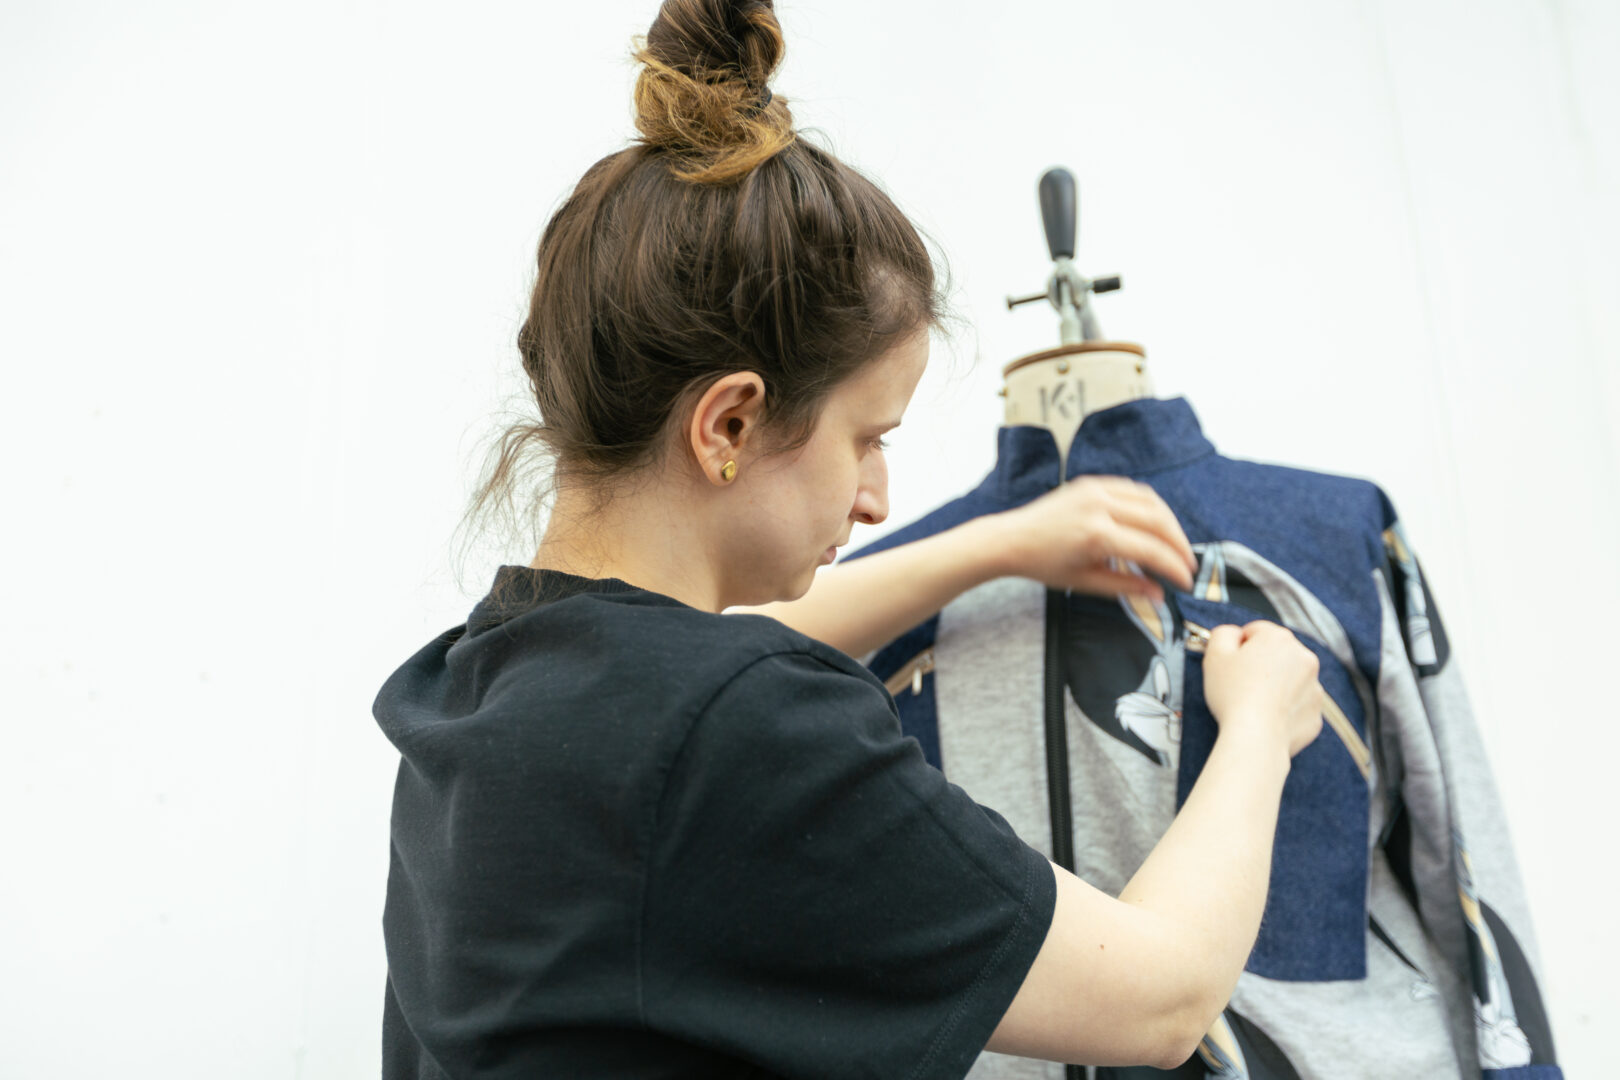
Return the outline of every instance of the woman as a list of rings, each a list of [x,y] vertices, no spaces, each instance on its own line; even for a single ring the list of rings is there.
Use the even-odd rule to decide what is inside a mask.
[[[725,609],[795,601],[858,523],[878,524],[888,512],[881,435],[897,425],[927,363],[928,331],[941,315],[931,263],[912,225],[870,181],[795,135],[786,105],[766,87],[783,47],[770,0],[667,0],[648,34],[636,96],[642,141],[595,164],[547,226],[521,349],[543,422],[511,432],[480,503],[509,485],[519,453],[536,439],[555,457],[555,509],[532,564],[505,567],[467,620],[416,653],[381,688],[375,715],[400,752],[385,929],[389,966],[384,1025],[385,1077],[961,1076],[983,1048],[1073,1062],[1176,1064],[1187,1058],[1233,988],[1258,928],[1280,793],[1291,759],[1319,730],[1315,658],[1278,626],[1218,627],[1206,651],[1207,700],[1222,724],[1216,747],[1177,821],[1117,900],[1056,868],[922,760],[880,682],[843,652],[771,618]],[[802,605],[772,608],[854,653],[889,637],[980,579],[1009,572],[1094,592],[1157,591],[1150,581],[1107,569],[1117,556],[1190,586],[1191,550],[1170,512],[1148,489],[1116,478],[1074,483],[1026,507],[848,569]]]

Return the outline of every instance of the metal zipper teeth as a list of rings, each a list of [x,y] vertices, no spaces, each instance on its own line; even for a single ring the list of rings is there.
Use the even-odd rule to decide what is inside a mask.
[[[908,661],[884,682],[892,697],[897,696],[909,689],[913,695],[920,695],[924,676],[933,671],[935,666],[934,649],[930,647]]]

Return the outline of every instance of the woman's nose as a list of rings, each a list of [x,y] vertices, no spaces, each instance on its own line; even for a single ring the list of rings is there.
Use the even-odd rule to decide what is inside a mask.
[[[864,486],[859,490],[854,507],[854,519],[862,523],[873,525],[883,522],[888,517],[888,506],[886,485]]]

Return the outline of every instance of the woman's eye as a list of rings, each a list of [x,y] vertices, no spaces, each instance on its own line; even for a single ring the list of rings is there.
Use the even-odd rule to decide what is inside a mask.
[[[875,439],[869,440],[869,444],[873,449],[884,450],[888,448],[890,444],[885,440],[880,437]]]

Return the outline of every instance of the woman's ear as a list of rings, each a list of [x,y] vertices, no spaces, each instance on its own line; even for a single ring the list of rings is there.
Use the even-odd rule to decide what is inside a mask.
[[[711,482],[720,487],[729,482],[742,466],[745,447],[756,444],[764,406],[764,387],[762,377],[755,371],[741,371],[723,376],[708,387],[698,399],[692,413],[688,435],[689,445],[698,466]],[[723,476],[723,471],[728,461],[733,462],[732,477]]]

